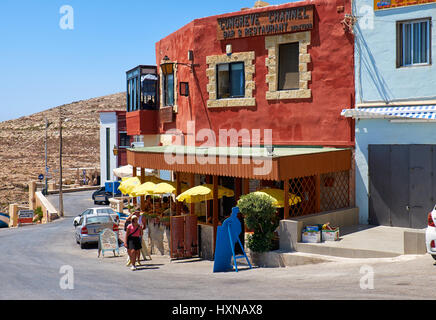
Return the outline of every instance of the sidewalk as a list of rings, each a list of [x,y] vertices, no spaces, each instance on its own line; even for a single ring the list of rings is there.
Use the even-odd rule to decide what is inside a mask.
[[[296,251],[301,252],[341,257],[356,258],[379,258],[394,257],[406,254],[423,254],[423,247],[425,249],[424,235],[423,230],[404,228],[383,226],[363,225],[354,225],[356,226],[345,227],[340,229],[340,239],[337,241],[331,241],[319,243],[297,243],[296,247]]]

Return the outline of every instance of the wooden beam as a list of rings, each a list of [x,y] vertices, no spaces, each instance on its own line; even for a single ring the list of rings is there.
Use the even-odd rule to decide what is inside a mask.
[[[242,179],[242,194],[246,195],[247,194],[249,193],[249,179],[244,179],[246,178]]]
[[[288,219],[289,217],[289,179],[285,179],[284,182],[284,219]]]
[[[217,235],[218,219],[218,212],[219,208],[218,203],[218,176],[213,176],[213,251],[215,254],[216,240]]]
[[[193,174],[190,174],[189,183],[190,188],[195,187],[195,174],[191,173]],[[195,203],[191,203],[190,206],[190,214],[195,214]]]
[[[137,167],[133,167],[133,169],[132,176],[135,177],[137,176]],[[137,204],[137,199],[135,196],[133,199],[133,205],[136,206]]]
[[[242,181],[241,178],[234,178],[234,182],[235,196],[235,206],[237,205],[237,201],[240,199],[241,193],[242,189],[241,191],[242,186],[241,185]]]
[[[140,178],[141,184],[145,183],[145,168],[140,167]],[[145,210],[145,196],[143,195],[141,196],[140,197],[140,209],[143,213]]]
[[[176,172],[176,198],[181,192],[181,181],[180,176],[181,176],[179,172]],[[176,214],[177,216],[181,215],[181,208],[182,203],[176,200]]]

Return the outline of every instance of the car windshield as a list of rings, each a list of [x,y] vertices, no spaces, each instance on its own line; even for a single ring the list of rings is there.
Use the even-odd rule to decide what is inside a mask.
[[[98,214],[103,213],[108,214],[112,214],[116,213],[111,209],[107,208],[105,209],[97,209],[97,212]]]
[[[94,216],[96,217],[91,217],[87,218],[86,224],[95,224],[104,223],[108,223],[112,222],[110,216]]]

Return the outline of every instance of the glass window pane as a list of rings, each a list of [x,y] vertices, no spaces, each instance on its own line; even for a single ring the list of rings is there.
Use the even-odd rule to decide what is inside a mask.
[[[235,64],[231,64],[231,96],[234,97],[240,97],[244,96],[245,92],[244,75],[244,64],[242,63],[233,63]]]
[[[421,63],[421,56],[420,39],[421,41],[420,34],[420,24],[418,23],[414,23],[413,26],[413,63]]]
[[[165,104],[166,106],[170,106],[174,105],[174,74],[169,74],[165,76]]]
[[[404,39],[403,43],[404,49],[404,65],[410,65],[412,62],[412,50],[411,52],[412,46],[412,38],[411,25],[409,24],[405,24],[404,27]]]
[[[295,43],[292,43],[280,45],[279,50],[279,85],[278,89],[281,90],[299,89],[299,42]]]
[[[429,23],[427,22],[422,22],[421,25],[421,63],[426,63],[430,62],[428,60],[428,27]]]
[[[229,64],[219,64],[217,67],[217,79],[218,95],[218,99],[224,98],[228,98],[230,97],[229,76]]]

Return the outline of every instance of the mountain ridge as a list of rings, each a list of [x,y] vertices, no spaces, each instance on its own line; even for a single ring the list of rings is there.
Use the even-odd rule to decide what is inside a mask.
[[[99,111],[123,111],[126,107],[126,92],[122,92],[113,94],[77,101],[52,108],[29,115],[10,120],[0,122],[0,183],[0,212],[8,212],[8,204],[15,203],[22,205],[28,204],[28,183],[32,180],[37,180],[38,174],[45,174],[45,116],[50,124],[47,133],[48,165],[53,178],[58,182],[57,171],[59,167],[59,124],[60,112],[62,108],[62,118],[70,121],[64,121],[62,126],[63,146],[63,177],[73,179],[76,171],[68,169],[85,168],[100,169],[99,150]]]

